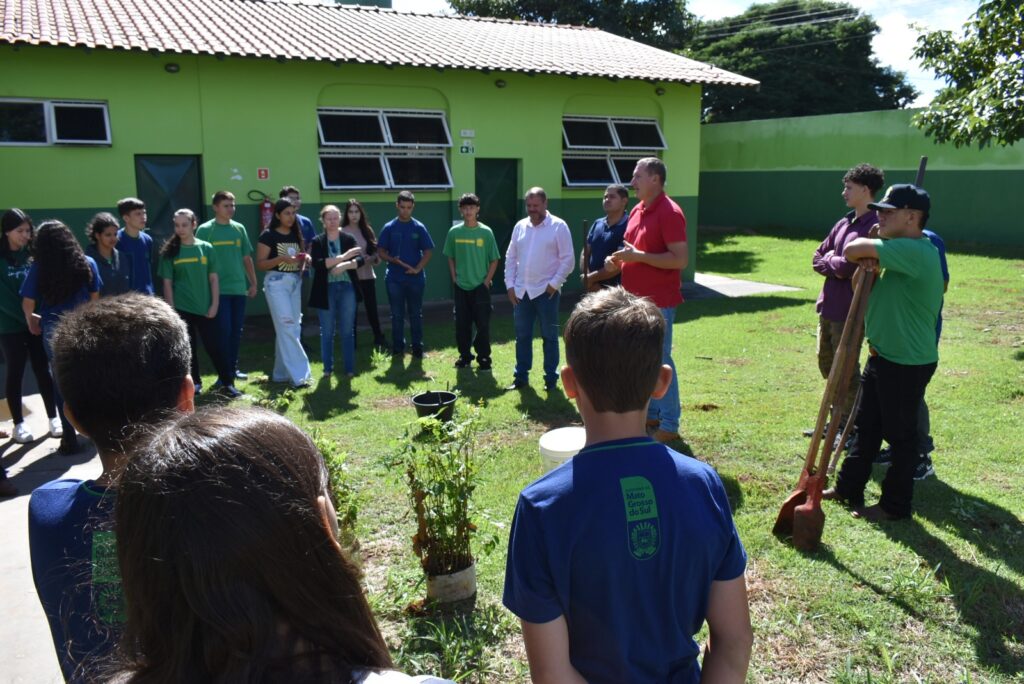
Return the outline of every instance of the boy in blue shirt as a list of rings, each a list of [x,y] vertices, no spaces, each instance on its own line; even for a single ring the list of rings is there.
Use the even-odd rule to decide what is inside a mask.
[[[113,525],[114,482],[131,452],[132,428],[151,425],[163,412],[193,410],[193,383],[189,374],[191,353],[184,321],[161,299],[130,293],[91,302],[64,314],[52,337],[54,378],[62,390],[67,420],[95,442],[104,471],[96,480],[61,479],[43,485],[32,493],[29,504],[29,543],[34,582],[50,627],[56,653],[66,681],[94,681],[102,667],[102,661],[116,644],[122,616],[121,587]]]
[[[699,649],[693,638],[706,620],[711,634],[702,659],[706,680],[742,683],[748,667],[752,638],[744,575],[746,556],[734,526],[724,486],[712,468],[649,438],[644,427],[649,400],[663,396],[672,378],[671,366],[661,364],[665,320],[654,303],[615,287],[584,296],[567,323],[564,332],[567,363],[560,373],[566,394],[575,400],[586,427],[586,445],[573,459],[528,486],[520,495],[511,529],[503,603],[520,618],[533,682],[573,682],[688,683],[701,681]]]
[[[131,279],[130,288],[134,291],[150,295],[154,294],[152,268],[154,244],[150,235],[145,232],[147,220],[145,204],[138,198],[130,197],[121,200],[116,204],[124,226],[118,233],[117,251],[131,262]]]
[[[425,226],[411,216],[416,202],[413,193],[403,190],[397,197],[396,206],[399,215],[384,226],[378,239],[378,253],[381,259],[388,263],[385,280],[391,311],[392,335],[392,355],[399,356],[405,353],[404,325],[405,314],[408,310],[413,358],[423,358],[422,304],[426,278],[424,269],[432,256],[434,244]]]

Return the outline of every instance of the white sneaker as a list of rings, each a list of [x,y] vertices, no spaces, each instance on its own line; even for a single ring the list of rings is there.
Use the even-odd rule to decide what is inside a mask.
[[[21,423],[14,426],[13,433],[13,437],[14,441],[20,444],[25,444],[34,441],[34,437],[30,430],[26,427],[25,423]]]
[[[49,432],[50,436],[55,438],[59,438],[63,436],[63,430],[61,422],[59,417],[55,417],[49,420]]]

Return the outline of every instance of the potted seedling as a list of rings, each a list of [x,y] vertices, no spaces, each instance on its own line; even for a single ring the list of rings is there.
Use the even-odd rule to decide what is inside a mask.
[[[418,419],[422,430],[419,436],[406,441],[404,456],[405,474],[418,529],[412,539],[413,549],[427,577],[427,599],[443,604],[451,604],[472,599],[476,592],[475,560],[471,548],[471,540],[477,530],[471,519],[471,497],[478,484],[478,464],[475,453],[479,409],[475,406],[459,412],[458,420],[444,421],[429,417]]]

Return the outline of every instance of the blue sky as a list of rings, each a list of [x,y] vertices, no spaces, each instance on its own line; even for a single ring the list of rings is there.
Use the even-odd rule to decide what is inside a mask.
[[[883,30],[874,39],[875,56],[884,64],[905,72],[921,93],[914,105],[922,106],[928,103],[942,83],[935,80],[930,72],[924,72],[911,57],[917,32],[910,24],[917,24],[928,29],[945,29],[958,31],[978,6],[977,0],[847,0],[853,5],[872,15]],[[747,0],[687,0],[687,6],[690,11],[706,19],[715,19],[740,14],[752,3]],[[433,13],[450,13],[446,0],[393,0],[394,9]]]

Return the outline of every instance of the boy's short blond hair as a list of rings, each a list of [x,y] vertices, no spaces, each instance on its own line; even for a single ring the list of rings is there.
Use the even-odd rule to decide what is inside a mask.
[[[589,294],[581,299],[566,324],[564,332],[566,359],[574,374],[577,382],[596,412],[623,413],[645,409],[655,387],[662,364],[662,348],[665,331],[665,320],[657,306],[649,300],[632,295],[619,286]]]

